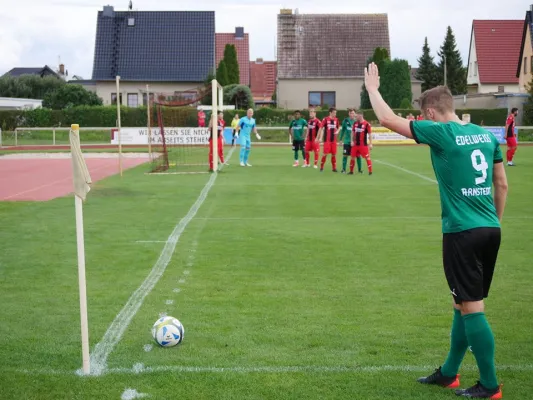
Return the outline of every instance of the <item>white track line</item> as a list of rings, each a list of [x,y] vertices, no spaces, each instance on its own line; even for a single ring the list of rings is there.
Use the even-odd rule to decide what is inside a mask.
[[[420,177],[420,178],[433,183],[438,183],[437,181],[424,175],[411,171],[393,164],[391,164],[387,162],[379,160],[372,160],[375,162],[385,165],[389,166],[389,167],[397,169],[404,172],[415,176]]]
[[[157,261],[147,277],[141,285],[131,296],[124,307],[117,315],[105,333],[102,339],[95,347],[91,357],[91,375],[101,375],[107,367],[107,359],[124,334],[134,316],[141,306],[145,298],[151,291],[157,283],[163,274],[170,261],[180,237],[187,226],[195,216],[214,184],[218,175],[216,172],[210,178],[197,199],[188,212],[174,228]],[[228,154],[228,160],[231,158],[234,148]]]
[[[132,368],[111,368],[104,371],[104,374],[114,374],[121,375],[148,373],[164,373],[168,372],[179,373],[237,373],[241,374],[260,373],[334,373],[377,373],[386,371],[397,372],[425,372],[434,370],[435,365],[365,365],[343,366],[305,365],[307,366],[260,366],[238,367],[182,366],[175,365],[159,366],[145,366],[141,363],[135,363]],[[16,372],[31,375],[82,375],[81,370],[76,371],[45,369],[32,370],[24,369]],[[527,372],[533,371],[533,364],[519,364],[515,365],[497,365],[497,371]],[[468,371],[477,371],[477,365],[463,365],[460,369]]]

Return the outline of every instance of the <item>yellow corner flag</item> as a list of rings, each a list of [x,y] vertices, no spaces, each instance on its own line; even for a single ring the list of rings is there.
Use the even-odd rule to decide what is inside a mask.
[[[72,124],[70,132],[70,143],[72,158],[73,177],[74,193],[83,200],[85,200],[87,194],[90,190],[91,178],[80,147],[79,128],[79,124]]]

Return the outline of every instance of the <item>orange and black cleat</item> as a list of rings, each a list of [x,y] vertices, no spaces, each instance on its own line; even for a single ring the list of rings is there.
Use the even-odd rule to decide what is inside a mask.
[[[418,379],[418,383],[433,385],[438,385],[443,387],[452,389],[460,387],[459,375],[452,377],[448,377],[443,375],[441,371],[441,367],[439,367],[434,373],[426,377],[422,377]]]
[[[478,381],[475,385],[469,388],[456,390],[456,395],[467,398],[474,398],[483,399],[498,400],[503,398],[501,389],[501,385],[494,389],[487,389]]]

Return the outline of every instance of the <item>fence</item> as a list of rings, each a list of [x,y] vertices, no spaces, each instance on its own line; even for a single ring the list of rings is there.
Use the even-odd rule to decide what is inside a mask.
[[[70,128],[64,127],[47,128],[45,127],[37,127],[33,128],[18,128],[13,131],[2,131],[0,128],[0,147],[31,146],[64,146],[69,144],[69,134]],[[82,145],[107,146],[111,146],[111,139],[112,131],[116,129],[115,127],[80,127],[80,140]],[[262,142],[271,143],[289,143],[288,127],[269,127],[263,126],[257,128],[262,137]],[[519,142],[533,142],[533,126],[521,126],[516,128],[518,129],[518,138]],[[504,127],[484,127],[489,129],[492,128],[502,129]]]

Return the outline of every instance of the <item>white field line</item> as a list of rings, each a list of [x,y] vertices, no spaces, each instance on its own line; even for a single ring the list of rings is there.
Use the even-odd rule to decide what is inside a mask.
[[[307,366],[253,366],[245,367],[241,366],[233,367],[191,366],[180,366],[176,365],[162,366],[145,366],[141,363],[137,363],[131,368],[111,368],[104,371],[103,374],[111,374],[122,375],[152,373],[164,373],[168,372],[179,373],[211,373],[222,374],[237,373],[241,374],[260,373],[374,373],[378,373],[386,371],[397,372],[426,372],[434,370],[435,365],[365,365],[343,366],[305,365]],[[16,372],[32,375],[83,375],[81,371],[46,369],[31,370],[25,369]],[[526,372],[533,371],[533,364],[517,364],[515,365],[497,365],[496,371]],[[463,365],[460,369],[470,371],[477,371],[477,365]]]
[[[387,162],[379,160],[372,160],[374,161],[381,164],[397,169],[404,172],[415,176],[420,177],[420,178],[433,183],[439,183],[434,179],[430,178],[426,176],[409,170],[393,164],[391,164]]]
[[[175,226],[157,261],[147,277],[141,285],[131,296],[124,307],[117,315],[105,333],[102,339],[95,347],[91,356],[90,375],[101,375],[107,367],[107,359],[124,334],[134,316],[141,306],[145,298],[155,286],[163,274],[170,261],[180,237],[187,226],[195,216],[214,184],[218,174],[214,173],[210,178],[204,187],[195,203],[192,206],[186,216],[181,219],[179,223]],[[228,154],[228,160],[231,158],[234,148]]]

